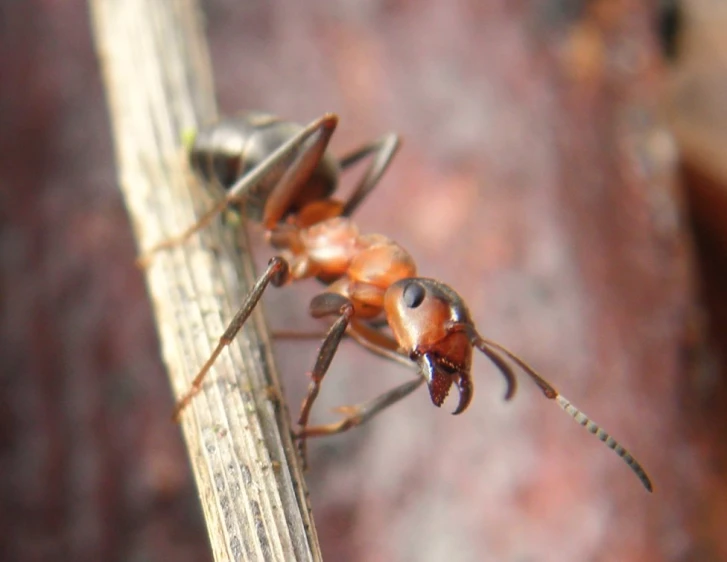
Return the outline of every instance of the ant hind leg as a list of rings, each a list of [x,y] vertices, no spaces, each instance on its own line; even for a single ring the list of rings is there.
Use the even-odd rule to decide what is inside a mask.
[[[390,133],[377,140],[361,147],[340,159],[340,167],[344,170],[370,155],[374,154],[374,159],[369,165],[364,175],[344,205],[342,216],[350,217],[360,204],[378,183],[397,151],[400,144],[400,139],[396,134]]]
[[[243,201],[250,190],[261,182],[280,165],[296,153],[300,152],[268,196],[264,211],[264,226],[270,230],[285,213],[298,191],[307,181],[324,153],[331,136],[337,125],[337,117],[331,114],[327,114],[313,122],[278,148],[258,165],[240,178],[227,191],[226,196],[219,201],[192,225],[181,233],[162,241],[145,251],[136,261],[141,266],[146,266],[153,254],[160,250],[174,247],[183,243],[196,233],[205,227],[231,204]],[[314,140],[301,151],[304,144],[312,137]]]

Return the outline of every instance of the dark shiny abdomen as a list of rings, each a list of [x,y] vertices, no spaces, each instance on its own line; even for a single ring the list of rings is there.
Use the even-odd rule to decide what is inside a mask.
[[[301,126],[264,113],[247,113],[221,119],[217,122],[201,128],[197,133],[189,151],[189,161],[192,168],[205,183],[218,185],[227,190],[240,178],[258,165],[277,148],[302,130]],[[319,163],[312,176],[296,198],[290,211],[296,211],[307,202],[328,197],[335,190],[338,174],[338,164],[328,153]],[[245,214],[252,219],[260,220],[264,206],[270,192],[293,161],[293,157],[277,164],[263,181],[252,188],[244,202]]]

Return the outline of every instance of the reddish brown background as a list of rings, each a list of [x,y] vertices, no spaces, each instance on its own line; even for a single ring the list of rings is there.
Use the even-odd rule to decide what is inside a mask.
[[[364,230],[389,234],[413,252],[422,273],[452,284],[466,298],[482,332],[521,353],[569,397],[625,443],[650,471],[657,492],[649,497],[621,462],[524,381],[514,403],[502,403],[503,382],[482,358],[477,361],[477,395],[466,415],[455,418],[432,406],[424,390],[358,431],[314,444],[308,482],[324,553],[328,560],[673,561],[726,559],[727,494],[721,420],[725,394],[718,348],[703,345],[704,309],[695,306],[692,231],[679,199],[674,143],[657,114],[666,73],[655,36],[656,6],[634,0],[552,1],[473,0],[256,2],[212,0],[204,3],[222,110],[263,109],[304,122],[330,110],[342,117],[332,148],[339,153],[391,129],[406,141],[390,172],[357,217]],[[135,250],[115,181],[108,122],[84,2],[0,2],[0,352],[0,560],[206,560],[206,536],[177,428],[167,421],[171,405],[141,276],[133,266]],[[362,400],[410,376],[347,343],[335,360],[315,415],[327,420],[333,406]],[[297,405],[315,354],[315,344],[279,342],[275,347],[289,397]],[[304,311],[315,286],[276,292],[266,300],[273,326],[317,327]],[[700,246],[713,295],[721,296],[719,250],[705,233]]]

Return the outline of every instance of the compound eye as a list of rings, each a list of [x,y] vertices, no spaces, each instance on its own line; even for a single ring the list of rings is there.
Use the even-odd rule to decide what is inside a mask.
[[[416,308],[421,305],[425,297],[425,288],[418,283],[414,282],[410,282],[404,289],[402,294],[403,300],[407,307],[412,308]]]

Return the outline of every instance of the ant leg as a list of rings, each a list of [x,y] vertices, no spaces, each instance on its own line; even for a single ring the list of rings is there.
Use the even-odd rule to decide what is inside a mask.
[[[286,330],[276,330],[271,330],[271,335],[273,339],[288,340],[292,341],[313,340],[319,341],[325,338],[327,332],[302,331]]]
[[[361,321],[353,318],[344,336],[350,337],[367,350],[386,359],[400,363],[404,366],[417,369],[416,364],[399,351],[397,342],[390,336],[380,331],[386,324],[381,325],[377,322]],[[326,337],[326,333],[309,332],[286,330],[272,330],[272,339],[303,340],[313,339],[320,340]]]
[[[297,156],[268,195],[263,211],[262,225],[268,230],[272,230],[285,214],[300,191],[307,183],[324,155],[331,137],[337,125],[338,117],[328,113],[307,127],[304,132],[309,130],[315,134],[312,141]],[[297,149],[306,141],[309,135],[304,135],[296,148]]]
[[[299,433],[304,434],[308,422],[311,409],[320,389],[321,383],[331,363],[333,357],[345,333],[350,320],[354,313],[354,307],[349,299],[336,293],[326,292],[313,298],[310,305],[310,314],[317,318],[335,314],[339,316],[337,320],[331,325],[319,350],[313,369],[310,374],[311,380],[306,395],[301,406],[298,422],[300,428]],[[304,467],[307,463],[306,444],[305,436],[298,441],[298,447]]]
[[[337,409],[348,414],[343,420],[330,424],[303,428],[295,435],[299,440],[309,437],[329,435],[342,432],[364,423],[382,411],[410,394],[426,380],[420,376],[415,379],[402,384],[371,400],[359,405],[342,407]],[[398,343],[392,338],[374,327],[369,323],[352,318],[347,333],[365,348],[385,358],[396,361],[410,367],[415,367],[414,363],[407,358],[398,351]]]
[[[335,409],[348,415],[341,420],[330,424],[307,427],[299,431],[295,436],[300,439],[337,434],[363,424],[385,409],[406,397],[419,387],[424,381],[424,377],[418,377],[398,386],[365,403],[353,406],[345,406]]]
[[[207,373],[224,348],[231,343],[259,301],[268,284],[278,287],[284,284],[289,279],[289,265],[282,257],[272,257],[265,271],[258,279],[221,337],[217,345],[203,366],[193,380],[190,388],[177,402],[173,414],[173,419],[178,422],[184,409],[201,389],[202,383]]]
[[[306,146],[283,175],[270,194],[265,207],[265,225],[271,228],[282,216],[299,189],[308,179],[323,154],[337,123],[337,115],[327,114],[308,125],[300,132],[278,148],[251,171],[243,176],[227,190],[226,196],[205,213],[198,221],[179,235],[169,238],[151,247],[136,262],[144,266],[154,252],[181,244],[207,225],[229,205],[242,200],[250,190],[262,181],[278,166],[287,161],[290,157],[298,152],[309,139],[313,139],[309,146]]]
[[[368,333],[369,329],[374,334],[380,334],[376,336],[365,336],[376,341],[379,337],[389,341],[383,345],[395,353],[399,345],[392,339],[379,331],[387,326],[386,319],[374,320],[363,321],[353,320],[350,328],[346,335],[350,335],[354,339],[363,346],[369,348],[361,334],[355,334],[350,333],[354,327],[360,327]],[[306,331],[279,329],[271,329],[271,334],[274,339],[301,340],[313,339],[318,340],[325,338],[326,332]],[[382,355],[377,349],[375,353]],[[388,353],[384,356],[389,357]]]
[[[414,362],[400,352],[399,345],[392,337],[384,333],[369,322],[353,319],[348,331],[348,335],[363,347],[373,353],[390,360],[398,362],[405,366],[412,368],[417,368]]]
[[[375,155],[365,174],[358,184],[349,198],[344,205],[342,216],[350,217],[363,200],[375,187],[396,153],[400,144],[399,138],[396,134],[390,133],[379,139],[356,150],[340,159],[339,163],[342,171],[371,154]]]

